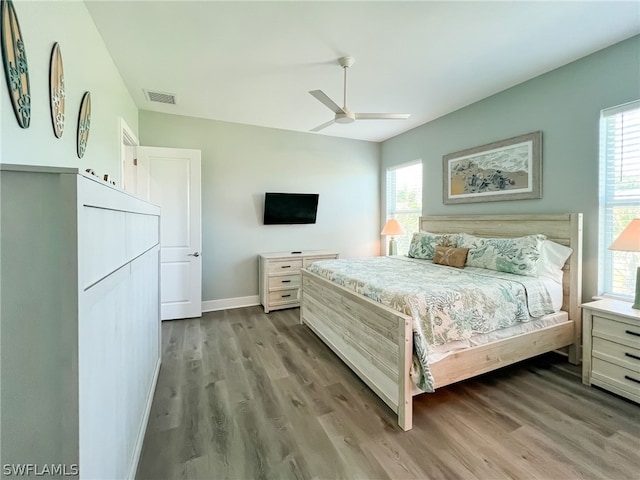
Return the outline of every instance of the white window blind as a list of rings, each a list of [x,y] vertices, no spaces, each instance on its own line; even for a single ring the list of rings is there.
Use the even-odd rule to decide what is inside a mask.
[[[386,176],[386,219],[396,218],[405,231],[404,235],[394,236],[397,243],[397,254],[405,256],[408,250],[412,234],[418,230],[419,217],[422,213],[422,161],[418,161],[406,164],[387,169]]]
[[[601,111],[600,130],[600,201],[599,224],[599,294],[627,297],[631,298],[634,294],[635,272],[640,260],[640,253],[612,251],[608,248],[626,226],[635,218],[640,217],[640,100]]]

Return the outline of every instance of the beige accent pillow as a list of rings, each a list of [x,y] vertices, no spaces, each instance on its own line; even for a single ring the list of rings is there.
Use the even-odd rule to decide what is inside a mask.
[[[433,261],[434,263],[458,268],[464,268],[469,248],[460,248],[436,246]]]

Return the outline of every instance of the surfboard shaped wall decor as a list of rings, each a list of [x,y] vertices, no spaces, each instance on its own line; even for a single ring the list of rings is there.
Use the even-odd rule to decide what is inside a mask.
[[[85,91],[80,104],[80,112],[78,115],[78,158],[82,158],[87,148],[87,141],[89,141],[89,130],[91,127],[91,93]]]
[[[0,7],[0,40],[5,74],[12,105],[18,124],[23,128],[29,128],[31,114],[31,104],[29,76],[25,46],[12,0],[2,0]]]
[[[61,138],[64,130],[65,120],[65,104],[66,96],[64,78],[63,64],[59,44],[55,43],[52,50],[50,66],[50,97],[51,117],[54,133],[57,138]]]
[[[78,158],[82,158],[86,150],[89,135],[91,119],[91,101],[90,92],[87,91],[83,96],[81,103],[78,120],[77,137],[77,152]]]

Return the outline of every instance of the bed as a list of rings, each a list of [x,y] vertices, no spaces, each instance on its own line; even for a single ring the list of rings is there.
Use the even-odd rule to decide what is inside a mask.
[[[581,319],[580,311],[581,293],[582,217],[579,212],[569,214],[525,215],[424,216],[420,218],[419,230],[439,234],[463,232],[477,237],[510,238],[541,234],[551,241],[570,247],[573,251],[562,268],[560,293],[561,309],[554,321],[529,331],[521,330],[510,336],[499,335],[448,353],[442,359],[428,366],[434,388],[440,388],[543,353],[561,349],[567,353],[569,361],[576,364],[580,361]],[[302,270],[300,321],[306,325],[325,343],[397,414],[399,426],[406,431],[412,428],[412,397],[419,393],[411,374],[413,368],[415,378],[414,349],[414,316],[373,300],[366,296],[307,269]]]

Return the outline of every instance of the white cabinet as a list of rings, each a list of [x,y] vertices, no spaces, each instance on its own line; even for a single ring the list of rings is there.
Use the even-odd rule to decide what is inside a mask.
[[[338,258],[339,254],[335,252],[322,250],[310,250],[308,251],[265,253],[259,255],[259,289],[260,301],[266,313],[272,310],[296,307],[300,306],[301,269],[318,260]]]
[[[1,464],[65,465],[68,473],[75,465],[81,478],[132,478],[135,473],[160,364],[159,263],[160,208],[72,168],[0,165],[0,268],[2,389],[1,394],[2,437]]]
[[[583,383],[590,385],[596,385],[636,402],[640,403],[640,311],[632,308],[631,303],[612,300],[600,300],[582,305],[583,317]]]

